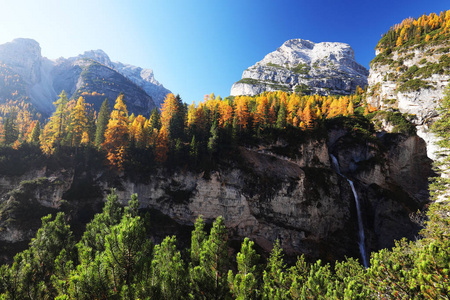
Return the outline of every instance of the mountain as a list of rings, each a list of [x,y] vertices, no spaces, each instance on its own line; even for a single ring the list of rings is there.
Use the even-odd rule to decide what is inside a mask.
[[[16,80],[6,80],[5,87],[17,84],[17,80],[21,81],[23,87],[20,91],[20,96],[24,99],[28,99],[39,112],[46,116],[50,115],[54,108],[53,103],[64,89],[70,98],[75,98],[82,96],[98,110],[102,102],[107,97],[112,103],[122,91],[130,113],[148,115],[153,108],[160,106],[169,91],[155,79],[152,70],[116,62],[112,62],[106,53],[101,50],[89,51],[76,57],[51,60],[42,56],[40,46],[36,41],[29,39],[16,39],[0,46],[0,72],[13,74]],[[13,93],[0,93],[0,102],[13,99]]]
[[[262,92],[279,90],[300,92],[308,94],[349,94],[355,91],[357,86],[363,87],[367,85],[368,70],[355,61],[353,49],[347,44],[327,42],[317,43],[300,39],[293,39],[285,42],[281,47],[265,56],[265,58],[243,72],[242,79],[234,84],[231,89],[231,95],[255,95]]]

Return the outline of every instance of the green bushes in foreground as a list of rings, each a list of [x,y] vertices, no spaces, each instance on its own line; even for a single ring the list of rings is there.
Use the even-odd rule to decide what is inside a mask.
[[[283,259],[283,251],[279,243],[275,243],[267,261],[263,261],[255,251],[254,243],[247,238],[243,241],[240,251],[233,257],[229,256],[228,235],[222,216],[216,219],[209,234],[205,233],[205,223],[201,217],[197,218],[191,239],[191,248],[181,252],[176,246],[176,237],[167,237],[158,245],[153,245],[146,235],[146,219],[139,215],[137,195],[133,195],[127,207],[123,208],[119,204],[117,196],[113,190],[108,198],[102,213],[96,215],[88,225],[80,240],[76,242],[63,213],[58,213],[53,220],[50,215],[42,219],[42,226],[25,251],[16,255],[11,266],[3,265],[0,269],[0,299],[256,299],[447,299],[450,292],[449,276],[450,256],[449,222],[443,212],[449,212],[448,202],[431,205],[428,223],[421,240],[414,242],[401,241],[391,250],[382,250],[371,255],[370,268],[366,269],[356,260],[351,258],[333,265],[323,264],[320,260],[309,264],[302,255],[293,266],[287,266]]]

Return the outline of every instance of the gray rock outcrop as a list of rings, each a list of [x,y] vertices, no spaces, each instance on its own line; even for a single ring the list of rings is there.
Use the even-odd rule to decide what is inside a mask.
[[[287,41],[275,51],[265,56],[265,58],[243,72],[242,79],[234,84],[231,89],[231,96],[244,95],[255,95],[267,91],[283,90],[288,91],[293,91],[311,94],[349,94],[355,91],[357,86],[364,88],[367,84],[368,71],[355,61],[353,49],[347,44],[327,42],[317,43],[300,39],[293,39]]]
[[[26,174],[13,180],[0,176],[0,211],[7,212],[0,215],[0,242],[9,245],[28,239],[37,228],[32,229],[20,225],[21,210],[15,211],[9,204],[22,201],[48,209],[58,210],[63,198],[70,205],[71,219],[88,222],[93,210],[98,207],[112,186],[117,188],[120,201],[125,205],[133,193],[137,193],[142,209],[158,212],[180,226],[191,226],[200,214],[209,222],[222,214],[229,231],[231,240],[240,240],[246,236],[252,239],[263,249],[269,252],[276,239],[280,240],[283,249],[290,255],[306,254],[309,258],[322,258],[330,261],[348,256],[359,257],[355,201],[349,183],[332,168],[330,161],[330,153],[338,158],[342,174],[353,181],[361,203],[366,231],[367,249],[371,251],[393,246],[394,240],[403,237],[413,238],[419,228],[408,217],[428,200],[427,187],[427,176],[431,171],[430,161],[426,156],[424,142],[416,136],[409,137],[398,134],[386,134],[378,137],[379,144],[366,141],[352,131],[331,129],[326,139],[309,139],[299,144],[295,156],[287,157],[277,154],[283,142],[251,148],[241,148],[235,153],[242,158],[235,161],[231,160],[208,173],[185,170],[169,170],[160,168],[151,173],[118,177],[103,170],[40,171],[39,176],[46,177],[38,182],[20,182],[31,177]],[[168,234],[172,234],[164,224],[158,224]],[[8,216],[19,222],[8,222]],[[35,223],[39,223],[40,216],[35,216]]]
[[[429,130],[430,126],[438,116],[437,108],[440,100],[444,97],[445,89],[450,78],[450,72],[448,48],[445,44],[440,45],[422,47],[411,47],[400,51],[396,50],[389,54],[376,51],[376,57],[371,64],[368,80],[368,103],[380,109],[387,109],[392,108],[397,109],[401,112],[413,115],[412,121],[417,125],[417,133],[427,142],[428,156],[433,159],[437,159],[436,152],[438,148],[435,144],[436,138]]]

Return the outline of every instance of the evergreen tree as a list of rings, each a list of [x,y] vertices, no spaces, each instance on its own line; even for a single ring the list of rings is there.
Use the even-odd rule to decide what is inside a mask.
[[[66,133],[66,128],[68,124],[69,115],[68,106],[67,108],[68,100],[67,96],[64,90],[59,96],[58,100],[54,103],[56,110],[53,115],[54,119],[49,122],[54,122],[53,135],[53,139],[57,146],[61,145]]]
[[[17,127],[16,124],[15,118],[12,116],[8,116],[5,121],[4,128],[4,137],[5,143],[6,145],[10,145],[14,143],[18,138],[19,136],[19,132]]]
[[[196,298],[205,299],[227,299],[229,295],[229,290],[227,282],[227,274],[229,261],[228,256],[227,231],[225,227],[223,217],[218,217],[214,223],[209,236],[202,244],[200,252],[199,265],[194,267],[190,270],[191,282],[191,296]]]
[[[49,154],[53,153],[57,147],[63,146],[63,141],[67,136],[68,118],[69,114],[67,105],[68,101],[67,96],[63,90],[57,101],[53,103],[56,107],[56,111],[51,115],[49,122],[45,126],[40,138],[41,143],[41,147],[44,153]]]
[[[207,147],[209,152],[211,156],[212,155],[216,153],[218,149],[219,131],[218,132],[217,122],[214,122],[210,130],[210,136]]]
[[[38,144],[39,143],[40,131],[41,131],[40,124],[39,120],[37,121],[36,121],[35,125],[32,131],[30,138],[30,143],[34,144]]]
[[[270,254],[267,264],[266,269],[263,273],[263,299],[286,299],[289,292],[289,287],[287,284],[287,276],[285,272],[286,266],[283,259],[282,249],[278,240],[277,240]]]
[[[282,102],[280,105],[280,107],[278,112],[276,124],[277,128],[284,129],[286,126],[286,122],[287,110],[285,104]]]
[[[235,277],[230,269],[228,276],[228,280],[232,294],[233,293],[233,298],[242,300],[247,299],[258,299],[258,277],[256,269],[257,263],[259,259],[259,256],[253,248],[254,243],[247,238],[245,238],[241,246],[241,251],[236,255],[238,272]]]
[[[183,261],[182,261],[180,252],[176,250],[176,240],[175,235],[171,237],[166,237],[160,245],[156,245],[154,249],[152,264],[152,271],[153,277],[151,281],[153,285],[159,286],[160,291],[160,297],[163,299],[183,299],[187,298],[185,267]]]
[[[97,121],[97,123],[95,135],[95,146],[100,147],[100,146],[104,141],[105,132],[109,121],[110,112],[109,111],[109,103],[107,99],[105,99],[101,106],[98,116]]]
[[[156,129],[160,130],[161,126],[161,116],[158,110],[159,109],[155,107],[152,111],[150,117],[150,126],[152,129]]]

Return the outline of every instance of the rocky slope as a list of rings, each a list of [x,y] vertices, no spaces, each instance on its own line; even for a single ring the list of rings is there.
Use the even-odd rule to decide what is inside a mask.
[[[104,169],[95,169],[92,163],[86,162],[85,168],[74,167],[57,168],[46,165],[31,169],[20,175],[0,176],[0,246],[6,253],[29,240],[35,231],[42,215],[62,209],[68,211],[73,222],[86,223],[99,208],[104,196],[112,186],[118,188],[119,197],[125,205],[133,192],[138,194],[142,208],[167,216],[164,222],[154,219],[154,225],[165,229],[165,234],[172,234],[182,226],[191,226],[198,215],[203,215],[206,220],[211,221],[219,215],[224,216],[231,235],[231,240],[239,240],[246,236],[250,237],[264,250],[270,250],[274,241],[278,238],[286,252],[291,255],[305,253],[308,257],[332,260],[349,256],[359,257],[355,201],[348,181],[334,170],[330,162],[330,153],[338,158],[342,174],[353,180],[362,205],[368,251],[392,246],[394,240],[405,236],[413,239],[419,227],[410,220],[409,215],[423,205],[427,198],[427,174],[431,173],[430,161],[426,156],[425,142],[416,136],[406,136],[398,134],[386,134],[370,138],[338,126],[331,126],[326,137],[320,139],[310,138],[299,144],[294,155],[287,157],[281,154],[288,143],[281,139],[274,145],[261,146],[257,148],[240,148],[239,159],[233,160],[227,159],[210,172],[158,169],[151,173],[129,176],[117,176]],[[172,226],[165,226],[167,220],[171,220]],[[159,232],[152,230],[152,235],[158,236]],[[44,177],[36,180],[27,180],[35,177]],[[30,210],[38,212],[31,217]],[[27,207],[31,209],[22,210],[18,207]],[[27,222],[20,221],[25,217]]]
[[[372,61],[368,81],[369,85],[368,92],[368,103],[380,109],[387,109],[392,108],[397,109],[404,113],[412,114],[412,121],[417,125],[418,133],[427,142],[428,150],[428,156],[434,159],[437,148],[434,144],[435,138],[429,131],[429,127],[438,115],[436,109],[443,96],[450,77],[450,65],[449,44],[447,40],[442,43],[422,46],[403,47],[389,53],[377,51],[375,59]]]
[[[293,39],[287,41],[279,48],[243,72],[242,79],[234,84],[231,89],[231,95],[255,95],[267,91],[281,90],[315,94],[349,94],[355,91],[357,86],[363,87],[367,85],[367,79],[368,71],[355,61],[353,49],[347,44],[326,42],[318,43],[300,39]]]
[[[130,113],[141,114],[149,114],[152,109],[162,103],[166,94],[170,92],[166,89],[154,78],[153,71],[117,62],[111,62],[110,58],[102,50],[88,51],[83,54],[73,58],[52,60],[42,57],[40,45],[35,41],[28,39],[18,39],[0,46],[0,55],[1,69],[7,68],[23,81],[26,87],[23,92],[22,98],[28,98],[35,108],[45,116],[49,115],[54,109],[53,103],[64,89],[70,98],[74,98],[83,95],[88,103],[93,103],[95,108],[99,108],[102,101],[107,97],[111,103],[115,100],[120,92],[124,93]],[[11,94],[1,95],[0,101],[5,101],[17,96]],[[10,80],[6,85],[14,85],[16,81]]]

